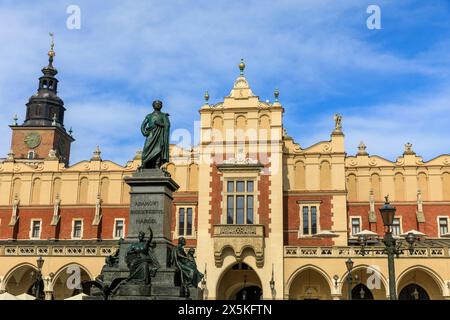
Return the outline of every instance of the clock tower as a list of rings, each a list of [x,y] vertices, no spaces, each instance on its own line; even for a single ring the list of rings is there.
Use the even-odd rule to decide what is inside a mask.
[[[70,148],[71,144],[74,140],[70,131],[68,133],[64,126],[64,114],[65,110],[64,103],[57,95],[57,91],[58,81],[55,77],[57,71],[53,65],[53,60],[55,55],[53,37],[52,38],[51,48],[48,53],[49,59],[49,64],[41,70],[43,74],[39,79],[39,84],[37,93],[30,97],[26,107],[26,115],[24,123],[20,126],[17,122],[17,117],[15,117],[15,123],[10,126],[12,130],[12,138],[11,149],[15,159],[46,159],[53,149],[60,161],[68,165],[70,156]]]

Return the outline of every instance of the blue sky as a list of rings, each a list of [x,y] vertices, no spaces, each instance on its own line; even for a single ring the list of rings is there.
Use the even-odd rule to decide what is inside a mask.
[[[279,87],[281,102],[285,108],[284,124],[289,134],[303,147],[328,139],[333,126],[333,113],[342,113],[347,154],[355,154],[358,143],[362,140],[366,143],[368,152],[393,160],[402,153],[405,142],[412,142],[414,150],[426,160],[450,151],[450,22],[450,1],[441,0],[427,1],[334,0],[276,1],[57,1],[16,1],[2,0],[0,4],[0,71],[0,157],[5,157],[10,147],[10,124],[15,113],[23,121],[27,99],[36,91],[41,68],[46,65],[50,31],[55,33],[55,65],[59,72],[59,95],[67,106],[65,125],[73,128],[76,141],[72,147],[72,163],[89,158],[98,143],[103,152],[101,157],[123,164],[132,157],[143,142],[138,128],[142,119],[151,109],[151,100],[158,99],[165,101],[164,110],[171,114],[172,128],[193,130],[205,89],[209,91],[212,103],[221,101],[229,92],[238,72],[237,63],[244,57],[247,66],[245,74],[253,90],[262,100],[273,99],[274,88]],[[366,26],[367,8],[371,3],[381,7],[381,30],[369,30]],[[66,27],[67,7],[73,4],[81,8],[81,30],[70,30]]]

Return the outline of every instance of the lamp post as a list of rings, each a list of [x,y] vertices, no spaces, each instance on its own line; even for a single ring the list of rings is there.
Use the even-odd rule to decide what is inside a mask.
[[[38,256],[40,257],[37,260],[37,268],[38,268],[35,286],[36,290],[36,300],[40,300],[40,296],[42,277],[42,269],[44,262],[44,258],[43,260],[42,256]]]
[[[351,300],[352,300],[352,284],[353,280],[352,277],[352,273],[351,273],[353,268],[354,262],[353,262],[350,257],[346,262],[345,261],[348,273],[347,277],[348,289],[348,299]]]
[[[274,271],[274,266],[272,263],[272,276],[270,281],[269,282],[270,287],[273,300],[274,298],[275,300],[275,288]]]
[[[396,300],[397,296],[396,294],[395,275],[395,270],[394,257],[399,255],[400,253],[396,245],[396,241],[392,234],[392,227],[396,210],[396,208],[390,205],[388,198],[386,195],[385,199],[385,203],[383,207],[379,209],[384,225],[386,229],[383,241],[386,247],[386,251],[388,259],[389,288],[390,300]]]

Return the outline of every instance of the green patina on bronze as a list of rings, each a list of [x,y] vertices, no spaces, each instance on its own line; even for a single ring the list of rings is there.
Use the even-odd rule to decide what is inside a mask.
[[[147,169],[160,168],[161,166],[169,161],[169,139],[170,127],[169,114],[161,112],[162,102],[156,99],[153,103],[154,111],[146,116],[141,126],[141,132],[146,138],[142,154],[142,164],[141,168]]]
[[[156,272],[160,267],[160,266],[153,252],[154,243],[152,245],[153,233],[150,228],[150,236],[148,240],[144,241],[145,236],[144,232],[140,232],[138,237],[138,241],[131,244],[126,253],[125,260],[129,269],[129,276],[126,282],[141,284],[150,284],[151,278],[155,276]]]
[[[186,253],[184,248],[186,241],[184,237],[180,237],[178,241],[178,245],[172,249],[171,262],[174,267],[179,271],[182,289],[184,289],[183,295],[189,298],[189,287],[197,288],[198,285],[204,276],[197,268],[197,265],[194,256],[194,249],[192,248],[189,249],[188,253]]]

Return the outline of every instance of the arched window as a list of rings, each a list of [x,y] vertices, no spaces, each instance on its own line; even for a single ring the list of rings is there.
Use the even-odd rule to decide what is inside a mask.
[[[320,167],[320,186],[321,190],[327,190],[331,189],[331,167],[329,162],[327,161],[322,161]]]
[[[406,286],[400,291],[399,298],[399,300],[430,300],[428,293],[420,286],[416,284],[410,284]]]
[[[443,195],[443,199],[446,200],[450,200],[450,173],[448,172],[444,172],[442,176]]]
[[[189,167],[189,181],[188,190],[190,191],[194,191],[198,190],[198,165],[193,163]]]
[[[427,173],[422,172],[420,173],[419,173],[417,177],[418,181],[418,187],[420,190],[422,195],[422,199],[424,200],[428,200],[428,178],[426,174]]]
[[[402,173],[396,173],[394,177],[395,191],[395,200],[398,201],[404,201],[405,199],[405,186],[404,177]]]
[[[79,203],[83,204],[87,203],[88,195],[88,191],[89,183],[88,178],[84,177],[82,178],[81,178],[79,186],[79,195],[78,200],[79,198]]]
[[[41,179],[37,178],[33,180],[32,186],[32,190],[31,203],[34,204],[39,204],[40,202],[41,183]]]
[[[12,193],[11,196],[11,200],[10,202],[12,203],[16,195],[17,195],[18,199],[20,199],[21,195],[21,187],[22,183],[21,179],[17,178],[13,181]]]
[[[125,204],[129,204],[130,202],[130,187],[127,183],[123,182],[122,187],[122,200],[121,202]]]
[[[109,190],[109,179],[105,177],[101,179],[100,188],[100,197],[103,203],[108,203],[109,199],[108,200]]]
[[[296,162],[294,170],[295,172],[295,182],[294,180],[295,189],[300,190],[304,190],[305,188],[305,166],[303,162],[301,161],[297,161],[299,162]]]
[[[371,177],[371,189],[373,190],[375,202],[381,200],[381,187],[380,176],[377,174],[372,174]]]
[[[349,201],[356,201],[357,199],[357,180],[356,175],[352,174],[350,174],[347,179],[348,197]]]
[[[57,196],[61,194],[61,179],[59,178],[55,178],[53,182],[52,195],[52,202],[54,203],[56,199]]]

